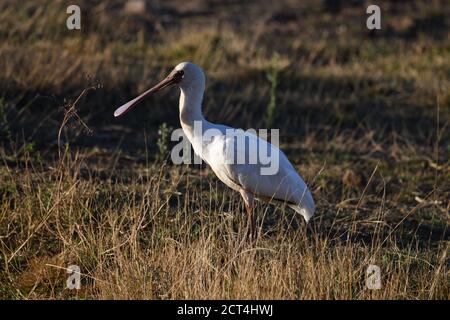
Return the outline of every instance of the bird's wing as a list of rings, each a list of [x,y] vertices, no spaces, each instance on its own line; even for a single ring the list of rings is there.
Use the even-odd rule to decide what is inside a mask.
[[[308,214],[312,215],[315,208],[314,202],[306,184],[296,171],[283,152],[273,145],[251,133],[240,131],[240,136],[233,137],[225,136],[218,137],[216,141],[212,142],[208,151],[207,160],[213,170],[221,180],[234,189],[236,185],[260,198],[268,200],[271,199],[286,202],[291,205],[297,205],[308,210]],[[244,139],[246,144],[238,143],[238,139]],[[233,144],[232,153],[228,148]]]

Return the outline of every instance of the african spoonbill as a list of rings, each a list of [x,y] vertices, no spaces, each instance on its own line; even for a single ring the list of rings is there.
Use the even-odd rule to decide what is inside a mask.
[[[203,117],[201,109],[202,101],[205,89],[205,75],[201,68],[191,62],[182,62],[163,80],[153,87],[117,109],[114,113],[115,118],[123,115],[149,95],[173,84],[177,84],[181,90],[179,102],[180,121],[183,130],[193,147],[195,153],[208,163],[219,179],[229,187],[239,192],[243,198],[248,215],[250,232],[254,235],[256,224],[256,217],[253,210],[255,198],[260,200],[280,202],[286,204],[304,217],[307,223],[314,213],[315,207],[313,198],[306,184],[296,171],[283,152],[269,142],[243,130],[237,130],[230,127],[209,122]],[[270,174],[262,174],[262,170],[265,166],[260,161],[243,163],[234,161],[241,153],[247,160],[254,155],[255,149],[243,147],[235,141],[241,138],[259,149],[268,150],[271,156],[277,156],[278,166],[276,171]],[[205,136],[207,132],[212,133],[206,140]],[[235,135],[226,134],[234,130]],[[233,154],[228,153],[232,145]]]

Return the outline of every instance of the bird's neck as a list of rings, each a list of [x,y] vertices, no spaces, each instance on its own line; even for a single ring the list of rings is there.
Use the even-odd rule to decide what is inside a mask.
[[[197,125],[201,123],[203,125],[207,123],[205,119],[202,114],[201,106],[204,92],[204,86],[199,87],[181,88],[180,101],[179,100],[180,119],[181,125],[183,129],[189,140],[193,141],[192,140],[194,137],[194,126],[197,121]]]

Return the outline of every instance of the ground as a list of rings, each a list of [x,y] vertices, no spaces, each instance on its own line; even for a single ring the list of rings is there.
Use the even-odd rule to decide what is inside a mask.
[[[450,169],[449,165],[450,57],[449,21],[450,7],[446,1],[381,1],[382,30],[369,31],[366,27],[365,1],[190,1],[151,1],[142,13],[125,12],[123,1],[77,1],[82,11],[82,30],[66,30],[66,1],[7,1],[0,4],[0,287],[0,299],[92,299],[119,298],[172,299],[176,298],[335,299],[449,299],[449,247]],[[245,210],[239,195],[225,187],[206,165],[172,165],[170,158],[170,131],[179,127],[177,89],[166,89],[118,120],[112,117],[114,109],[163,78],[180,61],[191,60],[206,70],[207,88],[203,110],[208,120],[241,128],[279,128],[281,147],[310,186],[317,205],[316,214],[308,225],[290,209],[270,204],[257,204],[259,234],[256,242],[247,241]],[[365,282],[368,265],[378,265],[381,270],[381,290],[368,290]],[[80,265],[82,285],[80,290],[66,289],[67,266]]]

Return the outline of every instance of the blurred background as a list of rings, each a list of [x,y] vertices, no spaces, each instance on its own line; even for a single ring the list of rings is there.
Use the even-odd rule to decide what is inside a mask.
[[[111,116],[115,108],[151,86],[181,61],[191,61],[204,68],[207,76],[207,91],[204,103],[204,113],[209,120],[244,128],[280,128],[283,142],[310,141],[309,147],[326,157],[330,143],[338,138],[366,144],[377,157],[395,159],[403,157],[393,147],[399,144],[413,146],[421,153],[430,155],[436,139],[437,103],[440,107],[441,142],[448,142],[449,76],[450,71],[449,6],[448,1],[380,1],[382,30],[367,30],[366,25],[368,1],[235,1],[203,0],[181,1],[76,1],[81,9],[81,30],[67,30],[66,25],[68,1],[21,1],[5,0],[0,5],[0,104],[1,108],[0,129],[3,147],[16,149],[30,143],[45,156],[54,152],[57,133],[67,108],[88,88],[76,105],[77,113],[86,125],[80,124],[78,116],[71,116],[62,133],[65,142],[84,148],[116,149],[120,142],[122,150],[136,156],[143,153],[145,134],[150,148],[156,148],[158,129],[164,122],[170,129],[179,127],[176,89],[167,90],[153,97],[123,119],[115,119]],[[448,146],[441,149],[441,160],[448,156]]]

